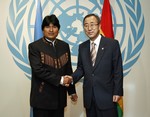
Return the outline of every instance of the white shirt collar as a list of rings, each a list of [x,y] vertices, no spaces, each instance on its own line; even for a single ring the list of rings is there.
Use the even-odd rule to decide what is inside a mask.
[[[55,41],[56,40],[52,41],[47,38],[46,39],[45,37],[46,41],[51,42],[54,46]]]
[[[98,50],[101,38],[101,37],[100,33],[99,36],[94,40],[95,46],[96,44],[95,48],[96,46],[96,52]],[[94,42],[92,41],[90,40],[90,43]]]

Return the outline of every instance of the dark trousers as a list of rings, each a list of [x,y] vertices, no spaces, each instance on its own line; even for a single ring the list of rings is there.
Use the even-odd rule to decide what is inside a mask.
[[[93,95],[92,103],[90,109],[86,109],[86,116],[89,117],[118,117],[117,110],[117,108],[115,104],[114,103],[114,108],[103,110],[99,109],[96,104],[94,96]]]
[[[33,108],[33,117],[64,117],[64,107],[63,109],[51,110],[47,110],[43,109]]]

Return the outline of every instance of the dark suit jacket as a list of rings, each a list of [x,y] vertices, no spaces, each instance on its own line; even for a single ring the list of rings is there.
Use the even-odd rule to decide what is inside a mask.
[[[84,104],[85,108],[90,108],[92,98],[93,94],[95,96],[95,100],[99,109],[106,109],[111,108],[114,106],[113,99],[112,100],[113,95],[118,95],[122,96],[123,94],[123,74],[122,61],[120,49],[119,44],[117,40],[109,39],[102,36],[97,54],[95,65],[93,68],[92,66],[90,54],[90,40],[85,41],[85,42],[80,45],[79,46],[79,51],[77,68],[73,75],[74,81],[75,83],[79,80],[84,76],[83,85],[83,92]]]
[[[55,46],[55,48],[52,47],[54,46],[43,38],[37,41],[33,42],[34,43],[29,44],[29,59],[32,71],[31,89],[30,102],[31,106],[33,107],[45,109],[58,109],[58,107],[63,108],[66,106],[67,92],[67,90],[69,94],[71,94],[75,93],[75,87],[72,85],[71,84],[69,88],[63,87],[65,86],[60,85],[60,82],[61,76],[68,74],[68,75],[72,74],[71,60],[70,53],[69,45],[66,43],[60,40],[56,39]]]

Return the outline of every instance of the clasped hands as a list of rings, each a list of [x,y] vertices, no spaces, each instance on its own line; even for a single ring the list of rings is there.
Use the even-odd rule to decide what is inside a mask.
[[[69,87],[70,83],[74,82],[73,81],[73,80],[72,76],[66,75],[64,76],[62,77],[64,77],[63,84],[64,86]]]
[[[73,83],[73,79],[72,76],[66,75],[62,77],[64,78],[63,81],[63,85],[67,87],[69,87],[70,83]],[[71,95],[71,100],[74,102],[76,102],[78,98],[77,94],[76,93]]]

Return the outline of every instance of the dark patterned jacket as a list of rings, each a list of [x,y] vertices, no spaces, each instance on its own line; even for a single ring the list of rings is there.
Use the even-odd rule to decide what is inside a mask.
[[[75,88],[72,84],[67,88],[64,86],[60,85],[61,76],[66,75],[71,75],[72,73],[71,61],[69,45],[66,43],[56,38],[55,45],[53,48],[53,44],[47,41],[43,38],[40,39],[30,44],[29,45],[29,59],[32,71],[31,90],[30,99],[30,103],[32,107],[40,108],[45,109],[58,109],[58,107],[63,108],[66,106],[67,102],[67,90],[69,94],[69,95],[75,93],[76,93]]]

